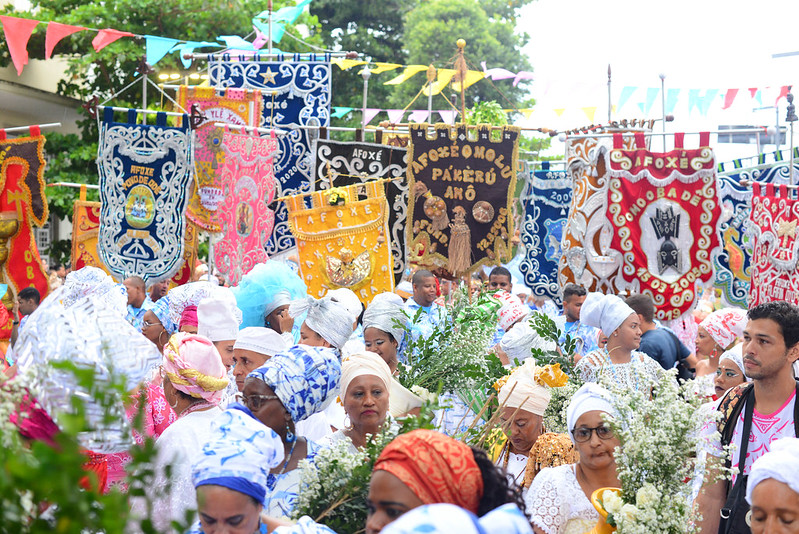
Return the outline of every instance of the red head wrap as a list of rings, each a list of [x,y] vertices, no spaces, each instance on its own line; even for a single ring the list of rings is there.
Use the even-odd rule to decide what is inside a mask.
[[[483,482],[481,472],[474,458],[472,450],[466,445],[435,431],[427,430],[416,430],[397,437],[384,449],[375,463],[374,470],[384,470],[399,478],[418,498],[426,504],[444,503],[457,505],[476,514],[483,494]]]

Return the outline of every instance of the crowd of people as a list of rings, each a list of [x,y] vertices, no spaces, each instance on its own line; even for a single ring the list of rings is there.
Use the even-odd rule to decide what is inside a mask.
[[[709,459],[693,482],[696,525],[703,532],[799,532],[799,383],[796,379],[799,356],[799,307],[785,302],[769,302],[748,310],[721,308],[696,319],[698,334],[689,340],[655,320],[655,304],[648,295],[603,295],[570,283],[562,288],[562,306],[534,297],[514,283],[510,270],[497,266],[471,286],[497,300],[496,332],[484,352],[496,355],[508,372],[497,393],[498,423],[506,436],[489,451],[466,445],[447,426],[401,433],[384,448],[374,464],[366,502],[366,525],[352,525],[352,532],[504,532],[566,534],[589,532],[601,517],[590,498],[600,488],[621,487],[614,454],[620,442],[607,420],[614,417],[613,391],[650,391],[654,382],[677,379],[692,384],[693,394],[703,398],[707,414],[721,412],[696,430],[712,444],[696,455]],[[117,284],[97,268],[74,270],[45,300],[25,289],[18,294],[7,376],[36,371],[31,325],[48,320],[48,309],[76,306],[84,299],[107,307],[129,337],[146,338],[161,360],[137,386],[125,413],[130,420],[143,413],[143,432],[133,433],[137,442],[154,437],[156,452],[151,485],[131,489],[126,478],[129,452],[97,456],[104,472],[102,491],[129,491],[132,527],[146,517],[162,532],[188,514],[196,521],[191,532],[333,533],[321,520],[294,516],[302,486],[301,468],[324,450],[344,442],[351,451],[364,450],[371,438],[419,411],[422,403],[396,379],[402,364],[409,365],[407,350],[410,341],[428,337],[450,319],[447,282],[420,268],[393,293],[378,294],[365,306],[349,289],[337,289],[318,299],[307,295],[302,280],[287,262],[272,261],[256,266],[236,288],[223,287],[214,276],[172,288],[165,281],[149,285],[136,275]],[[542,364],[533,357],[534,350],[562,351],[568,338],[576,343],[568,358],[583,385],[567,400],[565,434],[547,430],[543,419],[552,397],[551,388],[538,379]],[[543,338],[530,322],[535,313],[548,316],[562,333],[558,343]],[[729,480],[716,475],[729,466],[738,470]],[[19,417],[19,432],[29,439],[23,418]],[[724,451],[729,446],[733,452],[725,466]]]

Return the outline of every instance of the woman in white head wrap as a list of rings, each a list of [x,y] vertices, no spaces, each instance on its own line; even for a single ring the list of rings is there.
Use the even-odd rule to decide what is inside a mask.
[[[729,350],[724,352],[719,359],[718,366],[715,376],[714,384],[715,394],[717,399],[723,397],[724,393],[731,388],[746,382],[752,381],[752,379],[746,376],[744,367],[742,350],[743,344],[738,344]]]
[[[516,324],[510,331],[508,331],[504,334],[499,344],[500,349],[505,353],[509,363],[513,364],[517,360],[522,362],[528,359],[532,358],[532,349],[536,348],[548,351],[557,349],[556,345],[552,342],[544,339],[531,327],[527,321]]]
[[[379,433],[385,424],[389,406],[390,390],[392,381],[390,369],[383,359],[373,352],[364,352],[351,355],[343,361],[340,388],[340,399],[349,422],[344,428],[337,431],[323,440],[322,445],[331,444],[347,439],[351,444],[353,450],[365,448],[369,435],[373,436]]]
[[[582,323],[599,328],[609,337],[605,348],[593,350],[578,362],[576,369],[585,382],[600,382],[613,388],[641,390],[650,388],[651,382],[658,380],[663,372],[662,367],[653,359],[638,350],[642,333],[638,316],[635,311],[617,296],[590,292],[582,306],[580,316]]]
[[[375,296],[363,314],[364,341],[366,349],[379,355],[387,364],[393,373],[397,371],[398,363],[402,358],[401,351],[405,333],[404,327],[407,323],[408,319],[403,310],[404,304],[401,297],[393,293],[383,293]]]
[[[203,298],[197,305],[198,334],[211,340],[219,352],[223,362],[229,370],[233,365],[233,354],[234,344],[239,331],[239,327],[242,321],[242,315],[236,304],[235,296],[229,288],[217,287],[210,297]]]
[[[755,461],[749,475],[746,492],[746,499],[751,506],[750,516],[747,520],[753,534],[778,533],[799,533],[799,438],[786,437],[772,443],[770,451]]]
[[[510,436],[496,461],[497,466],[502,467],[512,482],[525,491],[524,483],[530,450],[543,432],[543,416],[551,397],[550,389],[538,383],[535,376],[538,369],[533,359],[528,359],[512,373],[499,392],[499,402],[502,407],[501,422]]]
[[[573,396],[567,410],[567,423],[569,434],[579,454],[579,461],[575,464],[546,468],[536,476],[525,498],[525,505],[536,533],[563,534],[570,532],[589,532],[596,524],[599,514],[590,502],[590,496],[595,490],[605,487],[621,487],[617,474],[614,450],[620,443],[604,419],[615,412],[610,393],[597,384],[585,383]]]
[[[715,375],[721,355],[732,347],[742,335],[747,322],[746,310],[733,308],[726,308],[710,314],[698,325],[696,341],[696,354],[700,359],[696,366],[696,376]]]
[[[318,300],[310,296],[292,302],[289,307],[289,314],[295,318],[306,312],[306,318],[300,329],[300,343],[310,346],[330,347],[340,350],[347,341],[354,330],[354,324],[357,318],[350,313],[345,306],[326,297]]]

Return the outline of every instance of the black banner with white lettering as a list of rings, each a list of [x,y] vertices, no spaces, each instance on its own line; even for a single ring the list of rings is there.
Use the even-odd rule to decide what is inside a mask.
[[[376,144],[344,142],[316,139],[314,150],[316,155],[314,176],[317,190],[331,187],[329,177],[333,176],[333,187],[345,186],[383,178],[397,178],[386,184],[385,188],[389,211],[388,228],[389,226],[395,284],[399,284],[407,264],[407,256],[405,232],[408,204],[408,185],[405,177],[407,149]]]
[[[512,228],[512,202],[515,189],[519,128],[505,126],[499,131],[484,127],[449,126],[444,124],[435,125],[435,132],[428,137],[428,124],[411,125],[410,130],[411,144],[409,150],[408,178],[413,200],[409,208],[408,225],[409,261],[439,271],[446,271],[456,277],[472,271],[481,265],[499,264],[510,259]]]

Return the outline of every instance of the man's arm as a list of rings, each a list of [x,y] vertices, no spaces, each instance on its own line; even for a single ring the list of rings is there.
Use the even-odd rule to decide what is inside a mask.
[[[698,531],[704,534],[714,534],[718,532],[720,520],[720,512],[725,503],[727,487],[726,480],[719,480],[718,473],[719,459],[715,457],[708,455],[705,480],[699,493],[694,502],[694,511],[700,515],[700,519],[697,522]]]

